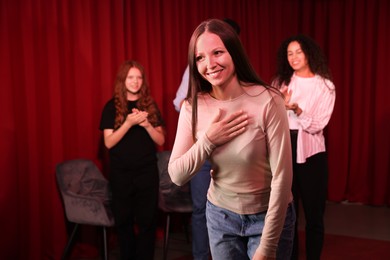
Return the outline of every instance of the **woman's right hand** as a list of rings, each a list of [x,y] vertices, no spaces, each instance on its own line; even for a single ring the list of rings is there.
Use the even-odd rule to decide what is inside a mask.
[[[129,127],[129,128],[135,125],[139,125],[140,124],[146,120],[147,120],[148,114],[148,113],[144,111],[134,110],[130,113],[128,114],[124,123],[128,125]]]
[[[248,124],[248,116],[245,112],[241,110],[237,112],[230,114],[226,118],[221,120],[222,112],[219,108],[218,114],[215,117],[206,133],[206,134],[209,139],[214,145],[219,146],[224,144],[228,142],[245,131]]]

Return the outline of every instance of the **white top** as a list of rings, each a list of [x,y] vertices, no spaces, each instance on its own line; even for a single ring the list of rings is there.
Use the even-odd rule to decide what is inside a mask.
[[[288,90],[292,92],[290,103],[297,103],[302,110],[302,112],[298,117],[292,110],[287,110],[288,117],[289,121],[290,129],[298,129],[297,146],[297,163],[305,163],[307,158],[313,155],[326,150],[325,145],[325,139],[323,134],[323,130],[330,120],[334,107],[336,95],[334,84],[329,80],[323,78],[318,75],[308,78],[304,78],[293,74]]]
[[[292,160],[289,127],[283,99],[280,95],[261,86],[245,87],[245,93],[234,99],[225,101],[217,100],[207,94],[198,94],[198,122],[196,134],[197,141],[193,143],[191,120],[192,108],[188,101],[184,101],[180,113],[175,142],[170,159],[168,171],[173,182],[180,185],[189,181],[208,158],[212,164],[211,181],[207,196],[210,202],[220,207],[234,212],[238,214],[252,214],[267,211],[260,247],[268,255],[275,254],[280,234],[282,230],[288,205],[292,200],[291,190],[292,176]],[[219,108],[223,111],[224,116],[241,109],[249,114],[249,124],[245,132],[224,145],[216,147],[210,141],[205,134]]]
[[[176,111],[180,112],[180,105],[182,101],[186,98],[188,91],[189,73],[189,66],[187,66],[182,77],[182,80],[178,89],[176,93],[176,96],[174,100],[173,101],[174,106]]]

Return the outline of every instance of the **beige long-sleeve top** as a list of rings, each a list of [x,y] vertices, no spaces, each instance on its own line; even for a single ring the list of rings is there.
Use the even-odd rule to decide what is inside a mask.
[[[193,142],[191,127],[191,106],[188,102],[184,102],[181,108],[175,141],[169,164],[168,170],[171,178],[174,183],[181,185],[190,180],[207,158],[212,162],[212,179],[207,197],[211,203],[239,214],[252,214],[267,211],[265,223],[259,248],[265,256],[275,256],[277,246],[280,234],[283,227],[287,206],[292,200],[291,190],[292,176],[292,163],[289,127],[283,98],[279,94],[260,86],[245,87],[245,93],[235,99],[227,101],[216,100],[208,94],[200,94],[198,98],[198,121],[196,134],[197,142]],[[210,141],[205,134],[219,108],[225,116],[242,109],[249,114],[249,124],[245,132],[231,141],[216,148]]]

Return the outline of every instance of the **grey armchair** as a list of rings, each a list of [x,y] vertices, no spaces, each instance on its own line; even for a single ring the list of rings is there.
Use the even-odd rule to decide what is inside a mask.
[[[97,167],[91,160],[83,159],[76,159],[63,162],[57,165],[56,170],[56,177],[58,186],[62,199],[67,220],[75,224],[71,234],[66,245],[61,259],[65,259],[69,253],[74,238],[80,224],[85,224],[90,225],[101,226],[103,230],[103,259],[108,259],[107,244],[107,236],[106,227],[110,227],[114,225],[114,221],[110,206],[110,195],[108,182]]]
[[[166,222],[164,232],[163,257],[164,260],[167,259],[167,255],[168,251],[169,243],[170,225],[171,215],[181,213],[182,216],[190,215],[192,211],[192,203],[189,183],[182,186],[177,186],[172,182],[168,173],[168,163],[171,155],[171,151],[163,151],[157,153],[159,173],[160,182],[159,191],[159,208],[166,216]],[[187,225],[184,225],[187,237],[188,242],[188,232]]]

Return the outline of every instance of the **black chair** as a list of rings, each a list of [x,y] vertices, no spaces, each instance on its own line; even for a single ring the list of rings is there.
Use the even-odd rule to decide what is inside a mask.
[[[183,213],[183,217],[190,215],[192,211],[192,203],[189,182],[185,185],[181,186],[177,186],[172,182],[168,173],[168,164],[171,153],[171,151],[163,151],[157,153],[160,182],[159,195],[159,209],[166,214],[166,222],[164,231],[163,254],[163,259],[166,260],[169,245],[170,223],[172,214]],[[189,239],[188,236],[188,232],[187,225],[184,225],[188,242]]]
[[[58,186],[63,202],[66,217],[69,222],[74,223],[74,227],[66,245],[61,259],[66,259],[73,243],[74,238],[80,224],[93,225],[102,227],[103,231],[103,250],[102,254],[103,259],[108,259],[107,240],[107,235],[106,228],[114,226],[114,221],[110,206],[110,195],[108,182],[95,164],[91,160],[83,159],[76,159],[63,162],[57,165],[56,170],[56,177]]]

